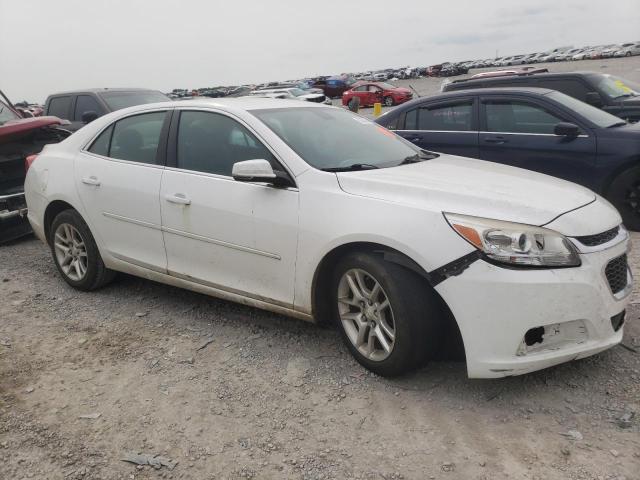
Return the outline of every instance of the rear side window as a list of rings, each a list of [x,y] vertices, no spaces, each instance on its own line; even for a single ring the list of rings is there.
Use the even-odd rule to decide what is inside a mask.
[[[233,164],[240,161],[254,159],[264,159],[269,161],[274,169],[278,170],[282,169],[268,149],[250,132],[242,125],[236,121],[224,115],[207,112],[186,111],[181,113],[177,143],[177,167],[183,169],[220,175],[231,176]]]
[[[154,112],[125,118],[115,123],[109,151],[109,156],[113,158],[151,164],[156,164],[156,155],[165,116],[165,112]]]
[[[407,112],[405,119],[405,130],[411,130],[450,131],[472,131],[473,103],[470,99],[468,102],[427,107],[423,107]]]
[[[55,97],[50,100],[49,105],[47,111],[47,115],[54,116],[63,119],[69,119],[69,112],[71,100],[71,96],[63,96],[59,97]]]
[[[87,112],[95,112],[98,116],[102,116],[102,110],[100,106],[96,100],[92,96],[88,95],[78,95],[76,102],[74,114],[74,121],[82,121],[82,115]]]
[[[87,151],[100,155],[118,159],[149,164],[157,164],[157,151],[166,112],[154,112],[128,117],[118,121],[111,125],[100,134]]]

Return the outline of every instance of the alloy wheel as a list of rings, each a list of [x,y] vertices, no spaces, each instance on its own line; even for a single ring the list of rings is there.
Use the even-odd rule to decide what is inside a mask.
[[[384,102],[386,106],[393,106],[393,98],[391,97],[386,97]]]
[[[67,223],[62,223],[57,227],[54,237],[54,248],[56,259],[63,273],[70,279],[74,281],[80,281],[85,277],[88,267],[88,259],[86,246],[84,240],[78,230],[73,226]]]
[[[338,284],[337,300],[339,316],[346,334],[354,347],[366,358],[373,361],[383,361],[393,352],[396,334],[395,323],[392,308],[387,295],[381,285],[371,274],[361,269],[351,269],[343,274]]]

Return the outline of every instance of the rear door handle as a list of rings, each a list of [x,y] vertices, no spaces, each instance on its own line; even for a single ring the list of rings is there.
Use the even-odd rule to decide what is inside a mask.
[[[81,181],[85,184],[95,186],[100,186],[101,184],[97,177],[93,176],[88,176],[90,177],[82,177]]]
[[[486,143],[501,144],[507,143],[507,141],[504,137],[498,136],[494,137],[488,137],[484,138],[484,142]]]
[[[185,194],[179,193],[174,193],[176,194],[164,196],[166,197],[165,198],[168,202],[178,204],[185,205],[189,205],[191,204],[191,200],[187,198]]]

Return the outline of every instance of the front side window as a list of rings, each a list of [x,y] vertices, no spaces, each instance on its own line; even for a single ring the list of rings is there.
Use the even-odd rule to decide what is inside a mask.
[[[559,91],[577,99],[582,101],[586,101],[589,90],[582,82],[576,79],[541,79],[536,86],[542,88],[547,88],[553,90]]]
[[[102,111],[98,103],[92,96],[86,95],[79,95],[77,98],[75,107],[74,118],[75,121],[82,121],[82,115],[87,112],[95,112],[99,116],[101,115]]]
[[[128,117],[120,120],[115,123],[109,150],[109,157],[113,158],[149,164],[155,164],[157,151],[160,139],[161,132],[166,112],[154,112]]]
[[[238,122],[224,115],[209,112],[183,111],[180,116],[177,144],[177,167],[183,169],[206,173],[231,176],[233,164],[244,160],[261,159],[268,160],[274,169],[281,169],[270,151],[248,130]]]
[[[492,132],[517,133],[544,134],[553,134],[555,126],[559,123],[565,120],[539,106],[524,102],[513,100],[493,100],[485,102],[485,108],[487,131]]]
[[[50,100],[47,112],[47,115],[54,116],[63,119],[68,119],[71,100],[71,96],[64,96],[60,97],[55,97]]]

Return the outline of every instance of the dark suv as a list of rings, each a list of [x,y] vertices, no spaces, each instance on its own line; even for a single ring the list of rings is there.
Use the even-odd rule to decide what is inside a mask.
[[[51,95],[46,100],[44,115],[55,116],[62,119],[69,120],[70,124],[66,128],[71,131],[75,131],[95,119],[107,113],[135,105],[168,101],[168,97],[159,91],[143,89],[100,88],[59,93]]]
[[[612,75],[595,72],[547,73],[538,73],[525,72],[508,76],[460,80],[445,84],[442,91],[446,92],[467,89],[505,87],[533,87],[546,88],[559,91],[629,121],[634,122],[640,121],[640,86],[632,82]]]

